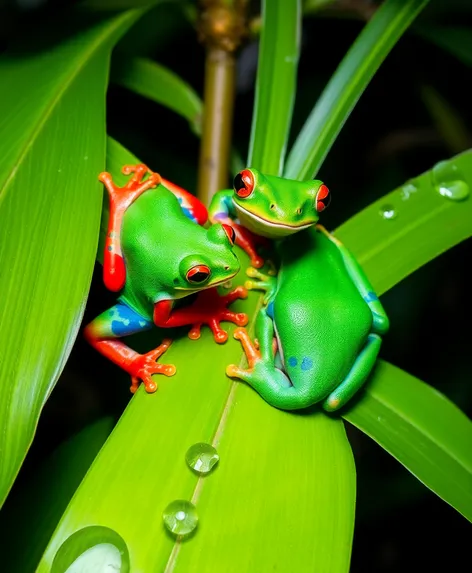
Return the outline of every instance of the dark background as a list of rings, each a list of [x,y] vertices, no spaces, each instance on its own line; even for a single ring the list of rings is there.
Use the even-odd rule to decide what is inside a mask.
[[[332,191],[333,200],[322,221],[330,230],[379,197],[458,151],[443,137],[422,96],[425,85],[434,88],[454,112],[465,130],[464,149],[472,146],[471,88],[472,70],[458,59],[417,35],[412,28],[398,43],[370,84],[335,143],[319,175]],[[462,570],[469,565],[467,544],[471,531],[467,521],[418,482],[403,467],[366,436],[348,426],[358,470],[358,505],[351,573],[370,572]],[[472,337],[469,328],[471,313],[469,269],[472,251],[470,239],[416,272],[382,297],[392,325],[380,355],[443,392],[470,416],[472,403],[470,355]],[[121,387],[109,388],[108,372],[117,380],[117,371],[79,337],[66,367],[42,414],[36,438],[5,508],[6,515],[32,479],[44,458],[66,439],[91,422],[108,415],[118,418],[129,399],[127,375],[120,377]],[[112,84],[108,93],[108,132],[164,176],[190,190],[195,190],[199,143],[184,120],[166,109]],[[356,10],[336,10],[307,16],[304,21],[302,51],[292,133],[292,141],[332,73],[364,25]],[[162,6],[152,11],[144,23],[126,37],[118,48],[136,51],[164,64],[191,84],[200,95],[203,90],[204,49],[197,41],[193,26],[178,9]],[[246,156],[251,123],[258,40],[252,39],[239,52],[233,143],[242,156]],[[27,19],[57,18],[63,3],[49,2],[31,12],[24,2],[8,3],[10,10],[0,26],[0,47],[5,48]],[[472,3],[466,0],[432,1],[417,23],[472,27]],[[114,297],[103,291],[100,268],[96,269],[83,324],[113,303]],[[341,2],[345,6],[373,5],[367,2]],[[8,526],[0,519],[0,528]]]

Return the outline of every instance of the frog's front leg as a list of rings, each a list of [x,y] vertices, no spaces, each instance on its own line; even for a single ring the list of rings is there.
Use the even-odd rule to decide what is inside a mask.
[[[135,393],[141,379],[147,392],[151,393],[156,391],[157,385],[152,378],[152,374],[163,374],[167,376],[172,376],[176,370],[174,365],[157,363],[156,360],[170,347],[172,340],[166,339],[155,349],[143,355],[139,354],[117,339],[129,335],[152,328],[152,322],[143,317],[123,303],[119,303],[100,315],[85,327],[84,336],[91,345],[102,354],[131,375],[132,380],[131,391]]]
[[[360,294],[371,310],[373,319],[372,329],[374,333],[381,335],[386,334],[389,328],[389,319],[383,307],[367,277],[357,261],[347,248],[336,238],[331,234],[321,225],[316,225],[317,230],[321,232],[336,245],[343,259],[344,264],[351,279],[357,288]]]
[[[232,200],[233,190],[224,190],[217,192],[213,197],[209,209],[209,215],[211,223],[217,223],[226,224],[232,227],[235,233],[235,244],[244,250],[250,258],[252,267],[261,268],[264,264],[264,259],[258,254],[256,250],[258,246],[268,246],[268,241],[264,238],[256,235],[241,225],[235,222],[237,215]]]
[[[153,318],[155,324],[159,327],[176,327],[193,325],[188,336],[193,339],[199,339],[201,325],[206,324],[211,328],[216,343],[224,343],[228,337],[227,332],[220,328],[220,321],[229,321],[241,326],[247,324],[248,318],[245,313],[238,313],[228,310],[227,306],[235,300],[247,297],[247,290],[243,287],[238,287],[230,293],[220,296],[216,288],[205,289],[199,293],[195,302],[185,307],[172,311],[172,301],[164,300],[155,304]]]
[[[263,300],[263,304],[267,305],[271,299],[275,296],[277,288],[277,278],[272,275],[264,274],[252,267],[250,267],[246,270],[246,274],[257,281],[249,280],[245,282],[245,287],[249,290],[261,290],[266,293]]]

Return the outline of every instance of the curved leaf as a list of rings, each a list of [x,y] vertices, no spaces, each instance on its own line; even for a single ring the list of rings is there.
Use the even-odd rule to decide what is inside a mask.
[[[343,417],[372,438],[399,461],[424,484],[468,519],[472,522],[472,423],[463,412],[444,396],[433,388],[407,373],[383,361],[379,362],[364,391],[355,404],[344,413]]]
[[[429,0],[386,0],[376,11],[348,52],[327,85],[301,130],[288,156],[284,176],[291,179],[309,179],[315,176],[346,120],[371,79],[392,48],[423,7],[427,4]]]
[[[128,58],[124,56],[115,56],[112,63],[111,80],[116,83],[169,108],[187,119],[195,132],[199,134],[201,130],[202,101],[193,89],[173,72],[151,60],[143,58]]]
[[[0,60],[1,91],[0,106],[2,110],[0,150],[0,365],[0,504],[4,500],[33,437],[39,414],[60,373],[69,353],[79,326],[93,267],[99,226],[102,194],[96,175],[103,167],[105,160],[105,97],[110,49],[120,34],[137,19],[141,12],[133,11],[97,21],[80,17],[74,12],[69,13],[69,22],[64,15],[61,24],[71,31],[71,35],[54,46],[41,46],[39,37],[51,44],[62,30],[52,22],[50,31],[41,27],[39,35],[29,35],[32,45],[22,51],[5,53]]]
[[[374,287],[377,293],[381,294],[429,261],[472,235],[472,202],[470,195],[472,189],[472,149],[436,165],[430,170],[414,178],[358,213],[338,228],[335,232],[336,236],[345,243],[358,259]],[[459,190],[470,194],[465,200],[451,200],[440,194],[440,189],[445,193]]]
[[[189,341],[183,328],[183,336],[175,341],[165,355],[165,361],[177,364],[177,374],[170,379],[160,379],[158,393],[149,396],[141,387],[134,397],[76,493],[51,541],[38,569],[39,573],[48,572],[59,548],[73,533],[91,524],[107,526],[122,537],[129,549],[132,571],[148,571],[253,572],[278,568],[282,571],[317,570],[335,573],[348,571],[353,530],[355,495],[355,473],[352,455],[342,422],[319,413],[309,415],[281,412],[269,406],[246,385],[232,382],[224,375],[226,365],[241,360],[241,346],[231,337],[224,346],[217,346],[206,328],[198,341]],[[192,500],[197,506],[199,524],[195,535],[184,544],[173,539],[163,527],[162,511],[174,499]],[[213,443],[221,456],[213,474],[200,478],[186,466],[185,451],[196,442]],[[118,145],[109,147],[109,167],[115,171],[115,166],[138,161]],[[259,297],[251,292],[248,301],[234,303],[235,310],[256,313]],[[158,336],[155,331],[147,340],[146,349],[157,344]],[[286,486],[297,475],[296,486]],[[234,284],[245,281],[243,272]],[[241,254],[244,269],[249,261]]]
[[[188,120],[193,132],[200,137],[202,128],[201,123],[203,108],[203,102],[190,85],[166,68],[149,59],[141,58],[129,58],[122,56],[114,56],[112,63],[112,81],[140,95],[165,106],[184,117]],[[245,167],[236,149],[232,148],[230,160],[232,173],[236,173]]]
[[[362,396],[344,417],[375,440],[434,492],[468,518],[472,518],[472,434],[472,423],[449,401],[437,391],[401,370],[385,363],[380,362]],[[438,165],[366,208],[340,227],[335,233],[357,256],[377,292],[381,294],[433,258],[472,235],[472,201],[469,196],[461,201],[450,200],[440,194],[439,190],[466,190],[472,188],[472,151],[468,151]]]
[[[264,0],[262,4],[262,26],[259,49],[259,62],[256,83],[256,90],[248,160],[248,166],[256,167],[268,174],[281,175],[289,132],[295,95],[299,52],[301,16],[301,0]]]
[[[92,462],[112,430],[114,422],[111,418],[103,418],[87,426],[58,447],[35,471],[28,473],[28,478],[12,491],[0,514],[0,525],[3,547],[9,547],[2,557],[2,568],[9,573],[24,573],[34,571],[49,540],[57,524]],[[24,530],[28,530],[28,541],[26,552]]]

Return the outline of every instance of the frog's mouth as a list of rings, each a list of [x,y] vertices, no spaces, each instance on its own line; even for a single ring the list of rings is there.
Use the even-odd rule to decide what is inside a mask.
[[[259,216],[245,209],[238,204],[235,204],[239,219],[242,225],[259,235],[271,238],[281,237],[290,235],[308,228],[315,224],[316,221],[305,223],[298,225],[292,225],[274,222]]]

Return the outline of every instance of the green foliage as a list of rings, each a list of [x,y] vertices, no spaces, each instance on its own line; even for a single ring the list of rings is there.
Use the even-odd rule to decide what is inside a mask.
[[[287,178],[304,180],[315,177],[321,165],[340,130],[350,114],[354,106],[381,64],[403,33],[429,0],[386,0],[376,12],[357,39],[328,83],[323,93],[316,103],[290,151],[284,173]]]
[[[417,478],[460,512],[472,522],[472,459],[469,446],[472,442],[472,424],[465,414],[444,396],[423,382],[401,370],[380,360],[363,394],[355,404],[344,414],[344,418],[370,436],[411,471]]]
[[[264,0],[263,5],[263,17],[255,100],[248,161],[248,166],[256,167],[267,174],[282,175],[285,152],[291,121],[296,85],[296,77],[299,54],[301,15],[300,0]]]
[[[105,95],[110,51],[122,32],[136,20],[139,13],[132,11],[101,20],[72,18],[63,24],[70,26],[71,36],[62,41],[50,31],[49,42],[55,44],[55,50],[48,50],[35,44],[5,53],[0,62],[0,74],[7,89],[2,89],[0,101],[3,117],[2,152],[0,156],[0,252],[1,268],[9,270],[0,274],[0,343],[3,354],[0,364],[0,449],[2,460],[0,467],[0,504],[4,501],[32,440],[40,412],[64,365],[78,331],[91,276],[100,220],[101,190],[96,178],[105,161]]]
[[[28,490],[38,504],[30,503],[41,518],[33,522],[29,557],[13,559],[8,571],[25,573],[40,560],[38,573],[62,573],[81,553],[97,545],[89,563],[114,545],[122,554],[122,571],[264,571],[268,570],[348,572],[354,528],[356,477],[353,457],[341,417],[316,410],[292,414],[271,408],[245,384],[230,381],[224,374],[227,364],[242,361],[240,345],[232,339],[233,325],[226,345],[217,346],[207,329],[198,342],[187,339],[184,328],[164,357],[177,365],[177,373],[172,379],[158,379],[159,392],[151,397],[140,387],[82,480],[95,449],[85,447],[83,436],[91,436],[100,447],[109,430],[109,423],[81,434],[56,454],[41,475],[62,464],[47,487]],[[124,10],[138,5],[148,8],[156,1],[88,0],[69,10],[72,25],[62,24],[67,33],[48,37],[53,49],[43,49],[32,35],[34,50],[3,54],[0,70],[8,90],[0,95],[4,115],[0,178],[0,268],[9,270],[0,276],[0,299],[9,302],[0,309],[2,359],[0,363],[1,396],[0,491],[6,496],[31,442],[40,411],[66,360],[78,330],[95,256],[102,194],[96,175],[106,167],[116,177],[121,165],[139,160],[105,133],[105,106],[110,50],[144,10]],[[248,163],[264,171],[301,179],[316,174],[361,94],[391,49],[427,2],[423,0],[387,0],[366,25],[319,98],[284,163],[296,89],[302,4],[297,0],[263,1],[262,32]],[[364,391],[341,415],[388,451],[418,479],[468,519],[472,518],[471,420],[435,389],[385,361],[380,361]],[[376,201],[334,231],[358,258],[378,293],[386,291],[432,259],[471,236],[472,201],[466,195],[472,185],[472,151],[438,165]],[[148,59],[116,53],[112,67],[111,80],[182,115],[199,135],[202,103],[190,85],[168,69]],[[196,534],[187,540],[173,539],[162,526],[162,510],[175,498],[195,502],[200,520]],[[202,441],[214,444],[220,455],[220,463],[210,475],[200,478],[185,465],[185,453],[192,444]],[[262,298],[251,292],[247,301],[234,303],[234,310],[248,312],[252,326]],[[451,115],[429,97],[431,111],[447,129]],[[464,47],[448,34],[442,45],[466,61]],[[161,334],[155,331],[135,341],[147,350],[157,345]],[[243,269],[232,286],[244,283],[247,256],[238,250]],[[76,465],[66,470],[72,447],[77,456]],[[122,382],[118,374],[109,386]],[[446,199],[447,191],[459,200]]]

